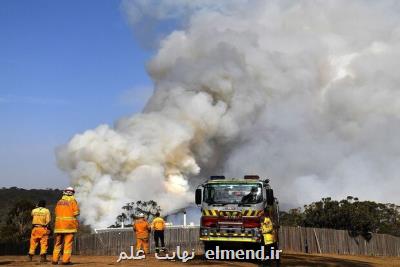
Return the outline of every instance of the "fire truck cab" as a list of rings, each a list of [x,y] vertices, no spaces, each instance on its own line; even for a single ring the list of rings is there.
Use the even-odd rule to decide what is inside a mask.
[[[240,242],[258,244],[264,244],[263,235],[261,229],[262,224],[266,216],[270,218],[273,224],[273,241],[270,245],[278,246],[279,210],[277,201],[274,197],[273,191],[270,186],[268,179],[262,180],[256,175],[247,175],[242,179],[227,179],[223,176],[211,176],[209,180],[202,184],[196,189],[195,200],[196,204],[201,208],[202,215],[200,225],[200,240],[204,241],[205,250],[212,248],[216,245],[223,245],[229,243]]]

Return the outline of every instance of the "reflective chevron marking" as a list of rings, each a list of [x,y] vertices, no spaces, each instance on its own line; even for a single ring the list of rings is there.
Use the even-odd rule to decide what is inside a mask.
[[[213,209],[209,210],[205,209],[202,211],[202,215],[205,216],[216,216],[214,217],[221,216],[235,217],[242,216],[261,216],[265,213],[261,210],[254,210],[250,209],[246,210],[243,209],[240,213],[240,211],[220,211]]]

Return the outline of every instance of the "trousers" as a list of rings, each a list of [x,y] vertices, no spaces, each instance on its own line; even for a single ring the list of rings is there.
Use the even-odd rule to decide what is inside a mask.
[[[157,252],[160,249],[159,244],[160,241],[161,245],[161,249],[165,249],[164,236],[164,231],[162,230],[155,230],[154,232],[154,236],[155,248]]]
[[[149,243],[148,238],[137,238],[136,241],[136,251],[141,250],[143,250],[146,254],[149,253]]]
[[[29,253],[30,255],[34,255],[37,247],[40,242],[40,255],[44,255],[47,253],[49,232],[47,228],[42,226],[35,226],[32,230],[31,234],[30,243]]]
[[[63,249],[63,253],[62,262],[65,263],[69,263],[71,259],[71,258],[73,243],[74,234],[72,233],[57,233],[55,236],[54,244],[53,257],[52,261],[57,263],[60,257],[61,250]]]

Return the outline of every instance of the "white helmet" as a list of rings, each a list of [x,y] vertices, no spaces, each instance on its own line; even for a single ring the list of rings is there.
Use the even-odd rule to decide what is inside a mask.
[[[140,218],[144,218],[146,216],[142,213],[139,213],[137,217]]]
[[[73,187],[68,187],[64,189],[63,193],[66,195],[74,195],[75,191]]]

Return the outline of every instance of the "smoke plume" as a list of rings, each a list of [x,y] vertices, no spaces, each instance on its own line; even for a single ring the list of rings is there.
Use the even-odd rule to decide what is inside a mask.
[[[94,226],[107,226],[113,222],[121,207],[126,201],[154,199],[161,205],[165,214],[193,203],[193,190],[209,173],[240,177],[247,173],[269,177],[281,202],[299,205],[325,196],[340,197],[351,195],[373,200],[398,202],[400,163],[400,74],[400,9],[397,1],[235,1],[163,1],[159,6],[151,1],[124,2],[123,8],[131,18],[132,27],[146,19],[159,20],[184,17],[180,30],[173,31],[161,41],[158,51],[147,67],[155,85],[153,94],[142,113],[118,120],[113,127],[103,125],[73,137],[71,141],[57,150],[58,165],[69,173],[76,188],[85,221]]]

